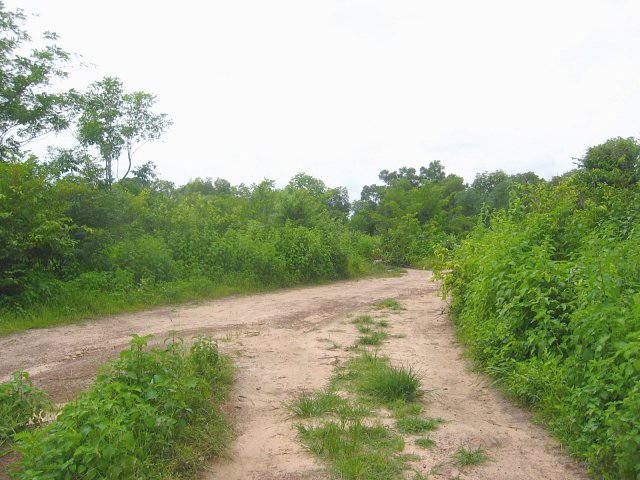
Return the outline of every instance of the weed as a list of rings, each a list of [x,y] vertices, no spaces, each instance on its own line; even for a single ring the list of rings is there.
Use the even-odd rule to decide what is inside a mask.
[[[404,448],[404,442],[402,438],[381,425],[367,426],[358,421],[337,423],[330,421],[326,421],[317,426],[298,425],[298,432],[303,441],[311,451],[330,460],[335,474],[341,478],[350,479],[359,479],[386,480],[399,477],[402,471],[406,469],[406,460],[396,454]]]
[[[50,478],[192,478],[208,457],[221,453],[230,438],[230,427],[222,416],[218,405],[225,395],[232,380],[232,372],[227,358],[219,355],[216,343],[210,337],[197,337],[189,349],[174,337],[162,349],[146,350],[149,337],[134,336],[130,348],[101,370],[91,389],[63,408],[56,420],[43,428],[16,434],[16,450],[23,455],[16,465],[21,469],[13,474],[23,479]],[[51,477],[49,471],[57,474]]]
[[[436,443],[433,439],[426,437],[422,437],[424,438],[417,438],[414,443],[418,446],[422,448],[429,449],[435,447]]]
[[[382,342],[388,338],[388,335],[384,332],[379,331],[375,331],[367,335],[364,335],[358,338],[357,342],[359,345],[374,346],[378,346],[382,344]]]
[[[396,311],[404,310],[406,309],[399,301],[392,299],[386,299],[377,301],[373,304],[373,308],[379,310],[386,309]]]
[[[386,320],[381,320],[377,322],[377,326],[381,328],[385,328],[389,327],[389,322]]]
[[[13,372],[13,380],[6,383],[0,384],[0,448],[15,433],[24,429],[30,425],[36,425],[42,422],[46,414],[53,411],[53,406],[47,394],[33,385],[26,371]]]
[[[410,403],[420,397],[423,394],[419,388],[421,383],[419,377],[411,367],[395,367],[386,365],[377,369],[367,376],[362,383],[361,388],[364,393],[377,398],[385,402],[393,402],[399,400],[403,400]]]
[[[357,325],[357,328],[360,333],[364,334],[368,334],[372,332],[373,330],[370,326],[366,325]]]
[[[360,325],[370,325],[374,324],[374,322],[373,318],[369,315],[360,315],[353,319],[352,322],[353,324]]]
[[[323,415],[330,412],[335,412],[341,407],[348,403],[346,400],[333,392],[327,391],[316,393],[311,393],[303,392],[295,401],[288,405],[288,409],[296,416],[302,418],[309,418]]]
[[[409,416],[417,416],[421,414],[423,409],[422,404],[415,402],[408,402],[404,399],[400,399],[389,403],[385,405],[392,413],[395,418],[403,418]]]
[[[396,420],[396,427],[399,432],[407,434],[413,434],[424,433],[424,432],[437,430],[437,429],[443,421],[441,419],[429,418],[424,418],[413,416],[407,416]]]
[[[460,447],[454,454],[453,457],[456,463],[461,466],[470,466],[479,465],[485,463],[489,458],[487,454],[483,448],[479,447],[475,449],[468,449],[464,447]]]

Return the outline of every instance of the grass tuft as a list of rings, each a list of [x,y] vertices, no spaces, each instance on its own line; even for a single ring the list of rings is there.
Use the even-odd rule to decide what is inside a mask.
[[[395,367],[386,365],[374,371],[364,379],[361,387],[363,392],[373,397],[375,397],[385,402],[393,402],[399,400],[403,400],[406,402],[412,402],[422,395],[420,388],[421,381],[415,371],[410,367]]]
[[[433,439],[426,437],[422,437],[424,438],[417,438],[414,443],[418,446],[422,448],[429,449],[435,447],[436,443]]]
[[[479,447],[475,449],[468,449],[464,447],[460,447],[454,454],[453,457],[456,463],[460,466],[470,466],[479,465],[485,463],[489,458],[487,454],[483,448]]]
[[[424,418],[413,416],[407,416],[396,420],[396,427],[399,432],[407,434],[414,434],[423,433],[429,431],[433,431],[437,430],[443,421],[441,419],[431,418]]]
[[[379,310],[386,309],[395,311],[406,310],[406,308],[398,301],[394,299],[386,299],[377,301],[373,304],[373,308]]]
[[[378,331],[374,331],[369,334],[365,335],[358,338],[357,343],[359,345],[374,346],[378,346],[382,344],[382,342],[388,338],[388,334],[384,332]]]

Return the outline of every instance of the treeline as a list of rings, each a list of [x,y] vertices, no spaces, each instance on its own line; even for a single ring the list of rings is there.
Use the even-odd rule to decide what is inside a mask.
[[[465,183],[462,177],[446,173],[440,161],[433,161],[426,167],[421,167],[418,172],[414,168],[404,167],[396,171],[383,170],[379,175],[382,185],[373,184],[363,188],[360,200],[354,202],[351,226],[356,230],[379,238],[382,258],[390,263],[408,266],[429,266],[439,249],[452,247],[476,224],[479,213],[507,208],[510,192],[519,186],[543,183],[543,179],[531,172],[509,175],[500,170],[478,174],[470,185]]]
[[[225,180],[196,179],[181,187],[157,178],[153,163],[136,166],[134,154],[141,145],[159,139],[171,123],[166,114],[155,112],[155,96],[142,91],[129,92],[118,78],[108,77],[94,82],[84,91],[56,91],[52,85],[69,74],[72,56],[57,46],[55,34],[47,33],[37,49],[25,29],[26,15],[20,10],[10,11],[0,2],[0,237],[0,333],[96,314],[115,312],[143,306],[211,296],[224,293],[277,287],[359,275],[371,265],[375,240],[348,228],[349,201],[345,188],[329,188],[321,181],[303,174],[296,175],[286,187],[278,189],[272,180],[249,186],[233,186]],[[44,134],[69,131],[77,142],[72,147],[51,149],[45,158],[36,158],[27,151],[31,142]],[[118,165],[124,165],[123,174],[118,176]]]
[[[252,290],[285,286],[327,279],[343,278],[363,273],[371,263],[375,240],[349,229],[346,222],[349,207],[345,189],[328,189],[323,182],[303,174],[296,175],[286,187],[278,190],[271,181],[249,186],[232,186],[224,180],[195,180],[179,188],[155,178],[152,167],[137,169],[131,178],[117,182],[109,189],[77,174],[61,174],[50,165],[31,159],[0,162],[0,303],[5,321],[23,311],[22,321],[44,315],[80,317],[87,314],[123,310],[127,305],[165,303],[223,292],[227,289]]]
[[[451,310],[462,337],[480,366],[499,380],[510,394],[535,409],[572,453],[585,460],[597,477],[609,479],[640,479],[640,261],[640,142],[633,138],[616,138],[589,149],[577,169],[549,183],[519,187],[511,193],[509,207],[483,216],[470,233],[454,250],[446,266],[445,289],[452,297]]]

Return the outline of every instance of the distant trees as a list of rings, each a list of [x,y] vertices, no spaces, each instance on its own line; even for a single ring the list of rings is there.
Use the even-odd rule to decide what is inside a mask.
[[[150,141],[159,139],[171,123],[166,114],[155,113],[151,110],[156,102],[155,96],[141,91],[127,93],[121,81],[113,77],[107,77],[92,84],[84,95],[77,96],[76,104],[79,114],[77,125],[76,136],[82,147],[96,147],[104,166],[106,184],[109,190],[116,179],[114,172],[114,163],[124,154],[126,162],[126,171],[119,179],[125,179],[131,171],[133,156],[139,147]]]

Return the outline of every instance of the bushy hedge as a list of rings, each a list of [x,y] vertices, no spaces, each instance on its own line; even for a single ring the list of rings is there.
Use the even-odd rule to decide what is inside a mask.
[[[534,188],[512,197],[509,211],[496,213],[476,227],[456,251],[448,266],[451,272],[445,275],[444,288],[452,297],[452,312],[462,337],[467,342],[474,357],[485,370],[499,378],[508,392],[537,410],[572,453],[586,460],[594,472],[606,479],[640,478],[640,261],[640,195],[636,189],[618,189],[601,186],[595,191],[586,191],[572,178],[558,186]]]

